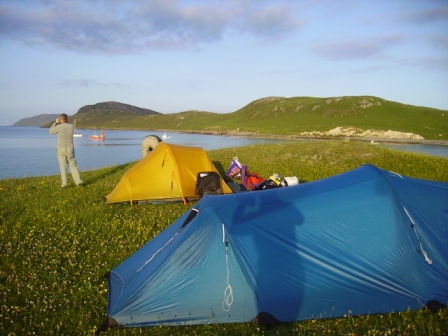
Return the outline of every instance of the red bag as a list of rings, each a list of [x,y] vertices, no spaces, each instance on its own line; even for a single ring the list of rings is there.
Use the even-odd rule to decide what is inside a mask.
[[[246,190],[254,190],[258,185],[264,181],[264,178],[258,175],[258,173],[254,172],[248,172],[246,176],[245,182],[244,186],[248,189]]]

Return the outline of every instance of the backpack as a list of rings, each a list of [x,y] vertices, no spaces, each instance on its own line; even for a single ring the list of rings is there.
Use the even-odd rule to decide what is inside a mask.
[[[210,172],[200,172],[197,174],[196,187],[196,193],[201,199],[205,194],[212,195],[219,195],[223,194],[221,184],[221,176],[216,172],[212,171]]]

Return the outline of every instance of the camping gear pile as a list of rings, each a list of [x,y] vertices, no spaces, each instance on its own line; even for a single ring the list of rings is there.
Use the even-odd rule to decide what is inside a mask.
[[[275,173],[271,175],[268,179],[265,179],[258,174],[259,173],[249,171],[247,165],[240,163],[237,157],[234,157],[232,160],[226,173],[227,177],[241,180],[241,186],[239,191],[243,191],[248,190],[250,191],[263,190],[275,188],[295,185],[299,183],[297,176],[290,177],[286,177],[282,178],[279,174]],[[238,192],[238,190],[235,190],[232,183],[228,180],[226,181],[234,192]]]
[[[288,177],[282,178],[275,173],[266,180],[254,172],[248,171],[247,165],[241,164],[237,157],[233,158],[226,175],[223,179],[207,155],[203,148],[177,145],[159,142],[157,146],[126,172],[112,191],[106,198],[106,203],[119,203],[128,202],[132,204],[143,203],[160,203],[181,201],[185,204],[198,200],[205,195],[216,195],[229,194],[237,192],[261,190],[298,184],[298,177]],[[237,183],[232,179],[239,179],[242,183]]]
[[[220,196],[204,196],[175,222],[107,274],[109,285],[108,317],[98,331],[114,326],[189,325],[211,323],[233,323],[255,321],[266,324],[304,320],[317,317],[332,318],[348,315],[376,314],[445,306],[448,299],[448,183],[429,181],[402,176],[370,165],[365,165],[351,171],[324,179],[294,186],[273,188],[265,192],[241,192]],[[161,144],[148,157],[162,148]],[[280,177],[272,175],[274,183]]]

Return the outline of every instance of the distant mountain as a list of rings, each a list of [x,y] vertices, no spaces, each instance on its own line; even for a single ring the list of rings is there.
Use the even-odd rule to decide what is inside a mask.
[[[53,121],[60,116],[58,115],[60,114],[42,114],[35,116],[21,119],[12,125],[12,126],[23,127],[40,127]]]
[[[100,128],[107,124],[112,124],[118,127],[124,122],[135,119],[136,117],[162,114],[150,109],[142,108],[127,104],[112,101],[110,102],[103,102],[92,105],[86,105],[82,107],[73,115],[69,116],[69,121],[72,122],[76,119],[76,128]],[[50,127],[52,121],[42,125],[42,127]]]
[[[111,101],[113,102],[105,102],[99,103],[92,105],[87,105],[80,108],[76,114],[76,118],[81,120],[83,118],[88,114],[88,115],[92,116],[100,114],[126,114],[141,115],[160,114],[160,113],[149,109],[143,108],[138,107],[130,105]]]

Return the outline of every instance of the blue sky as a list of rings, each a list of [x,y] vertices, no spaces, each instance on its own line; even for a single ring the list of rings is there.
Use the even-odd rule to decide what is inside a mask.
[[[116,101],[167,113],[196,110],[224,113],[233,112],[254,100],[269,96],[295,97],[300,96],[324,97],[370,95],[402,103],[448,110],[448,0],[276,0],[0,0],[0,125],[10,125],[20,119],[43,113],[66,113],[73,116],[82,106],[107,101]]]

